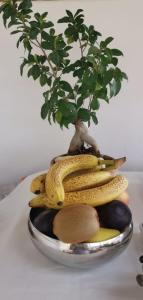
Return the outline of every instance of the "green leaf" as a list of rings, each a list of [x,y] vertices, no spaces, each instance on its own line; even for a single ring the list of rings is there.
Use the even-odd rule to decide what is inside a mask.
[[[48,13],[49,12],[45,12],[42,14],[42,18],[45,19],[47,17]]]
[[[12,31],[11,34],[11,35],[16,34],[21,32],[21,30],[14,30],[16,31]]]
[[[105,88],[100,89],[97,93],[96,91],[97,97],[97,98],[105,100],[108,104],[109,102],[107,88],[103,87]]]
[[[18,10],[21,10],[26,9],[26,10],[32,7],[32,1],[30,0],[25,0],[21,1],[21,2],[18,7]]]
[[[8,24],[8,28],[12,27],[14,25],[20,25],[22,26],[17,26],[18,29],[22,28],[21,29],[21,31],[24,27],[25,26],[21,25],[23,23],[19,22],[17,21],[19,20],[16,20],[15,16],[11,16],[11,20]]]
[[[49,102],[46,102],[42,105],[41,110],[41,117],[42,119],[46,119],[47,116],[49,111]]]
[[[23,62],[20,67],[20,71],[21,77],[23,74],[23,70],[24,66],[28,63],[27,59],[24,59]]]
[[[92,119],[96,126],[98,124],[98,120],[95,112],[91,112],[91,115]]]
[[[86,87],[91,91],[89,92],[94,92],[95,91],[95,87],[97,87],[97,74],[95,73],[91,73],[87,79],[87,81],[84,81],[85,88]]]
[[[115,57],[113,57],[111,63],[112,61],[112,63],[115,67],[118,63],[118,59]]]
[[[31,21],[29,22],[32,27],[37,27],[37,29],[39,25],[37,21]]]
[[[11,21],[13,17],[15,21],[15,10],[12,8],[14,7],[8,4],[6,4],[4,8],[3,15],[3,22],[5,27],[6,27],[8,19],[11,18]]]
[[[111,50],[112,49],[106,48],[105,50],[105,54],[106,54],[108,59],[108,63],[111,63],[112,61],[112,54],[113,54]]]
[[[116,80],[116,84],[115,87],[116,85],[115,92],[115,96],[120,92],[121,88],[121,81],[120,80]]]
[[[84,17],[83,19],[84,15],[78,15],[75,19],[78,29],[79,32],[84,33],[85,31],[85,30],[84,26],[79,26],[82,25],[84,21]]]
[[[74,17],[75,17],[81,13],[82,11],[83,13],[83,9],[78,9],[75,14]]]
[[[53,22],[49,21],[45,23],[47,24],[44,25],[45,28],[49,28],[54,26]]]
[[[46,60],[46,57],[43,55],[37,55],[38,62],[42,64],[44,64]],[[47,66],[45,66],[47,71],[48,69],[49,71],[49,67]]]
[[[78,69],[76,69],[73,73],[73,77],[77,77],[76,76],[81,79],[83,75],[84,71],[84,69],[80,68]]]
[[[67,43],[70,44],[74,42],[75,41],[74,37],[71,36],[67,38]]]
[[[69,73],[73,71],[74,69],[73,65],[71,64],[67,66],[63,69],[63,74]],[[64,61],[63,60],[63,62],[64,62]]]
[[[112,55],[117,56],[123,56],[123,52],[118,49],[111,49]]]
[[[83,121],[86,122],[90,120],[90,111],[89,110],[84,108],[80,108],[78,112],[78,118]]]
[[[97,30],[96,32],[93,25],[90,25],[88,30],[89,38],[89,42],[92,44],[94,44],[96,41],[99,35],[100,36],[101,36],[101,32],[100,34]]]
[[[107,40],[104,41],[104,47],[105,47],[115,39],[113,37],[109,37],[105,39]]]
[[[110,85],[110,97],[111,99],[114,95],[115,90],[114,85],[114,81],[111,83],[110,83],[109,87]]]
[[[31,40],[32,39],[36,39],[39,32],[39,29],[35,27],[32,27],[30,30],[29,35]]]
[[[54,80],[53,85],[54,89],[56,87],[57,88],[58,87],[59,89],[59,84],[60,78],[59,77],[55,79]]]
[[[4,11],[7,5],[5,2],[4,4],[0,6],[0,13]]]
[[[49,35],[48,39],[47,40],[42,42],[41,45],[43,49],[48,50],[52,50],[53,52],[54,46],[54,37]]]
[[[100,104],[97,98],[95,97],[94,97],[91,103],[90,107],[94,110],[98,110],[100,106]]]
[[[60,81],[60,85],[63,90],[67,92],[72,93],[73,91],[73,90],[70,84],[66,81]]]
[[[68,51],[74,48],[71,46],[67,46],[63,49],[67,51]]]
[[[83,97],[79,97],[77,100],[77,108],[81,107],[84,101]]]
[[[69,119],[64,117],[62,117],[60,124],[60,126],[63,130],[64,125],[68,130],[69,126],[68,128],[69,123],[71,123]]]
[[[57,104],[58,104],[58,109],[62,114],[62,115],[66,120],[67,124],[70,123],[71,123],[75,121],[77,117],[77,113],[76,106],[74,103],[67,101],[60,99],[62,100],[59,100]]]
[[[50,28],[50,31],[49,32],[51,36],[54,36],[55,33],[55,29],[54,28]]]
[[[44,86],[47,82],[47,78],[46,74],[42,74],[40,77],[40,82],[41,86]]]
[[[100,49],[99,49],[95,46],[91,46],[88,51],[88,55],[92,54],[96,56],[100,53]]]
[[[34,65],[31,69],[30,75],[32,76],[35,81],[40,75],[41,74],[40,69],[38,65]]]
[[[95,89],[96,91],[100,91],[103,87],[102,85],[97,82],[96,85]]]
[[[47,91],[43,93],[44,99],[45,97],[45,102],[47,102],[49,98],[49,91]]]
[[[37,21],[40,21],[41,17],[39,13],[35,13],[34,16]]]
[[[69,16],[69,20],[72,21],[74,21],[74,18],[72,12],[68,10],[66,10],[67,15]]]
[[[43,37],[41,38],[47,41],[48,40],[50,36],[49,33],[45,32],[47,31],[42,31],[41,36]]]
[[[70,20],[69,17],[66,16],[64,17],[60,19],[59,19],[57,23],[69,23]]]
[[[121,88],[121,81],[120,80],[116,80],[114,79],[112,83],[110,85],[110,98],[117,95],[119,92]]]
[[[62,117],[62,115],[61,111],[57,111],[55,115],[55,120],[56,118],[57,123],[61,123]]]
[[[59,90],[61,91],[58,91],[58,95],[61,97],[65,97],[65,92],[63,90]]]
[[[64,41],[62,36],[58,36],[57,38],[56,36],[55,43],[55,49],[59,49],[57,50],[63,49],[66,45],[66,43]]]
[[[107,67],[108,63],[108,58],[104,55],[102,55],[100,56],[101,60],[101,64],[103,67]],[[100,65],[99,64],[99,66],[100,66]]]
[[[59,54],[58,52],[54,51],[53,52],[49,54],[49,58],[54,64],[58,66],[58,64],[59,66],[62,61],[62,58]]]
[[[29,64],[33,64],[33,63],[37,62],[37,58],[36,57],[36,61],[34,55],[30,54],[28,56],[28,62]]]
[[[52,76],[51,76],[47,78],[47,83],[51,88],[52,80]]]
[[[78,32],[75,28],[75,26],[74,26],[70,24],[69,24],[67,29],[65,31],[65,35],[68,39],[68,43],[72,43],[73,41],[77,41],[79,37],[79,33]]]
[[[115,68],[114,71],[114,79],[117,80],[122,80],[122,72],[119,68]]]
[[[94,65],[96,63],[95,58],[94,56],[87,56],[87,61],[93,64]]]
[[[18,40],[16,44],[17,49],[22,41],[23,39],[24,41],[24,35],[22,35]]]
[[[105,72],[104,77],[104,79],[103,80],[105,85],[110,84],[108,83],[112,80],[114,71],[113,69],[109,69],[109,70]]]
[[[24,48],[28,50],[30,53],[32,49],[32,48],[30,43],[28,39],[26,38],[23,39]]]
[[[103,50],[105,47],[104,41],[101,41],[100,44],[100,48]]]
[[[128,80],[128,77],[126,73],[124,72],[122,72],[122,77],[127,80]]]

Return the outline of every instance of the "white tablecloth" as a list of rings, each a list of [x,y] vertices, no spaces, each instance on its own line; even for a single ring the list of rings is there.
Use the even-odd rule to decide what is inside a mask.
[[[133,214],[134,228],[134,232],[132,240],[127,249],[118,257],[98,269],[84,270],[80,270],[72,269],[54,262],[43,256],[34,246],[29,238],[27,226],[27,221],[29,209],[27,204],[32,195],[29,191],[29,186],[31,181],[35,174],[31,175],[18,185],[14,191],[6,198],[0,202],[0,300],[41,300],[45,299],[52,300],[77,300],[81,299],[109,300],[134,300],[143,299],[143,288],[137,285],[136,280],[136,275],[143,272],[138,258],[143,252],[143,244],[139,230],[139,224],[143,219],[143,173],[139,172],[131,173],[127,172],[125,174],[129,180],[129,192],[131,196],[130,205]]]

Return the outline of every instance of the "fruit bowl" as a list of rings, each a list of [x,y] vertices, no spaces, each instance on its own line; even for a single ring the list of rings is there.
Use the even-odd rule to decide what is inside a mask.
[[[84,268],[97,267],[107,262],[114,257],[120,254],[127,246],[131,239],[133,231],[133,224],[131,223],[125,229],[121,234],[116,237],[100,242],[88,243],[68,244],[60,241],[55,238],[52,238],[40,232],[34,225],[34,220],[38,215],[41,211],[41,209],[32,208],[29,213],[28,226],[29,232],[32,240],[34,244],[38,250],[51,259],[67,266],[80,268]]]

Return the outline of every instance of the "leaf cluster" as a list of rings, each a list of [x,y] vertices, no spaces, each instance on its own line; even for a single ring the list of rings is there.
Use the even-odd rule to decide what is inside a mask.
[[[58,23],[65,23],[65,30],[62,34],[57,34],[54,27],[54,23],[48,18],[48,12],[42,13],[33,13],[31,0],[25,0],[18,2],[15,0],[6,0],[0,7],[0,13],[2,13],[4,26],[10,28],[14,28],[10,34],[18,34],[17,47],[23,44],[25,51],[23,60],[20,67],[20,72],[22,76],[24,67],[27,71],[27,76],[39,81],[40,84],[45,90],[43,94],[44,102],[41,108],[41,117],[48,120],[50,124],[52,120],[62,126],[68,127],[69,123],[73,124],[79,119],[90,124],[91,119],[96,125],[98,122],[96,113],[99,108],[101,100],[105,100],[108,104],[110,99],[118,94],[121,89],[123,80],[127,79],[127,75],[118,67],[118,63],[119,57],[124,55],[121,50],[109,47],[114,38],[108,37],[103,41],[101,33],[96,30],[93,25],[87,26],[84,22],[83,9],[78,9],[74,15],[70,10],[66,10],[66,15],[62,18],[58,20]],[[74,62],[70,57],[70,53],[76,42],[79,46],[79,58]],[[75,85],[71,85],[66,79],[67,74],[71,74],[75,80]]]

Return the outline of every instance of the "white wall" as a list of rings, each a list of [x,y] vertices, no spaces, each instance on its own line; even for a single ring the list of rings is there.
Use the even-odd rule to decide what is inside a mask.
[[[117,157],[126,155],[128,160],[123,169],[130,170],[139,170],[143,171],[143,140],[142,136],[143,124],[143,101],[142,97],[143,77],[143,20],[142,16],[143,8],[143,0],[132,1],[128,0],[103,0],[101,1],[64,1],[44,2],[38,1],[34,3],[35,11],[44,11],[48,10],[51,20],[55,21],[59,18],[64,15],[65,8],[70,9],[74,11],[78,8],[84,8],[87,23],[95,25],[99,31],[103,32],[103,37],[110,36],[115,37],[114,46],[123,50],[125,56],[121,60],[121,66],[127,73],[129,77],[129,82],[124,87],[119,96],[108,105],[102,101],[101,109],[98,114],[99,120],[99,126],[90,128],[92,135],[96,137],[102,152]],[[37,82],[35,82],[19,75],[19,66],[21,61],[20,57],[23,56],[23,50],[16,50],[16,36],[10,36],[8,31],[3,28],[2,21],[0,21],[0,125],[0,183],[11,182],[16,180],[20,177],[47,168],[50,159],[54,156],[67,151],[68,145],[73,133],[73,129],[61,131],[57,126],[50,127],[49,123],[40,119],[40,109],[42,102],[42,90]],[[63,28],[60,24],[58,29]]]

